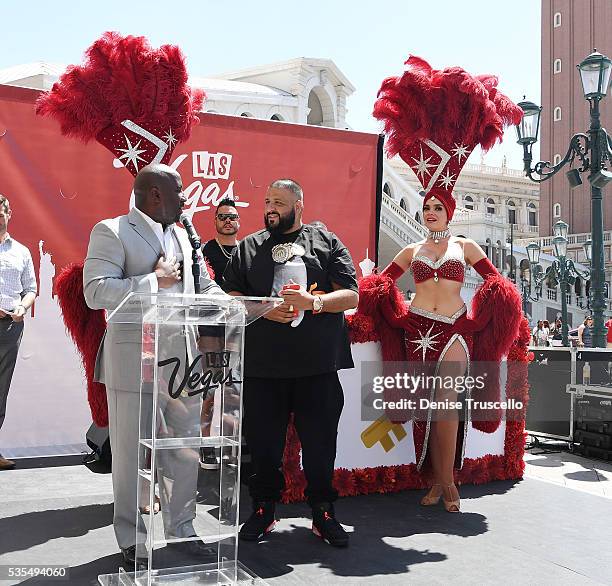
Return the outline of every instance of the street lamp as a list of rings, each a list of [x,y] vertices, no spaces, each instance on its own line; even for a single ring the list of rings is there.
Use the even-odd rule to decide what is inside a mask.
[[[536,294],[534,297],[532,294],[531,279],[531,273],[530,271],[529,278],[521,277],[521,287],[523,311],[524,316],[527,317],[527,305],[528,301],[537,302],[540,297],[540,292],[536,290]]]
[[[586,259],[589,266],[591,262],[592,242],[590,239],[583,243],[583,247]],[[582,297],[577,300],[577,305],[582,309],[586,309],[591,310],[590,297],[589,292],[585,292],[585,302],[582,301]],[[605,283],[605,298],[608,299],[608,292],[607,289],[609,284]]]
[[[567,295],[568,285],[573,285],[577,276],[589,280],[589,271],[583,271],[577,268],[572,260],[567,257],[567,240],[568,224],[559,220],[553,227],[554,236],[553,241],[555,259],[545,272],[541,271],[539,274],[533,274],[540,258],[540,246],[536,243],[531,243],[526,247],[530,268],[530,280],[528,284],[522,283],[524,296],[524,307],[526,307],[525,295],[532,301],[540,300],[543,280],[550,279],[560,284],[561,296],[562,328],[562,346],[569,346],[568,333],[567,302]],[[535,283],[536,294],[532,295],[531,280]]]
[[[510,264],[509,279],[514,283],[516,283],[515,263],[514,254],[514,232],[513,228],[514,224],[512,222],[510,225],[510,236],[506,238],[506,242],[509,246],[510,254]]]
[[[539,161],[532,167],[532,149],[538,138],[541,108],[533,103],[525,100],[517,104],[522,108],[524,115],[522,121],[516,126],[518,141],[523,147],[524,170],[527,177],[533,181],[538,183],[548,180],[569,163],[570,169],[566,175],[572,188],[582,184],[581,174],[587,172],[590,185],[591,198],[592,240],[590,252],[592,260],[590,274],[594,323],[593,336],[594,347],[606,347],[606,328],[604,327],[605,291],[603,236],[602,190],[608,182],[612,181],[612,172],[605,167],[612,165],[612,139],[601,126],[600,119],[599,102],[606,96],[610,82],[612,70],[612,60],[595,51],[577,66],[580,74],[585,99],[589,102],[590,118],[590,126],[587,133],[577,133],[572,137],[566,154],[558,164],[553,165],[548,161]],[[555,237],[568,237],[566,233],[555,234]]]

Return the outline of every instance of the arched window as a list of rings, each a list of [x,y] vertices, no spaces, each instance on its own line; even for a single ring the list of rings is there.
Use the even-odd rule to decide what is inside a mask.
[[[529,202],[527,206],[528,210],[528,220],[529,226],[537,226],[537,212],[535,204],[533,202]]]
[[[553,119],[556,123],[556,121],[561,121],[562,117],[562,112],[561,107],[558,106],[554,108],[553,115]]]
[[[561,59],[555,59],[553,63],[553,73],[556,74],[561,73],[562,68],[562,64]]]
[[[490,214],[495,214],[495,202],[492,198],[488,198],[486,201],[487,207],[487,213]]]
[[[562,19],[561,14],[561,12],[558,12],[554,14],[553,20],[553,24],[554,28],[557,28],[561,26]]]
[[[253,116],[254,115],[249,112],[243,112],[239,115],[242,117],[248,117],[252,118]]]
[[[464,198],[464,205],[466,209],[470,210],[474,210],[474,205],[473,203],[474,201],[472,197],[468,195],[467,194]]]
[[[279,114],[273,114],[270,119],[274,121],[284,121],[284,118]]]
[[[553,206],[553,217],[556,218],[561,217],[561,204],[559,203],[555,203]]]
[[[407,211],[407,206],[406,202],[404,198],[401,198],[400,201],[400,206],[403,210]]]
[[[389,183],[385,183],[383,187],[383,192],[390,197],[392,197],[392,192]]]
[[[508,223],[511,224],[517,224],[517,219],[516,208],[515,203],[511,200],[510,199],[507,203],[508,213]]]
[[[308,96],[307,125],[335,127],[335,109],[330,96],[322,86],[315,86],[310,92]]]
[[[422,224],[422,220],[419,212],[418,211],[415,215],[415,220],[420,224]]]

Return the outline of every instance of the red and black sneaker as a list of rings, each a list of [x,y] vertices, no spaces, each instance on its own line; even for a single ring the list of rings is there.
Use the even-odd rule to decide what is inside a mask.
[[[315,535],[321,538],[329,544],[336,547],[344,547],[348,546],[349,540],[349,536],[335,517],[333,504],[329,503],[319,503],[312,506],[312,513],[313,517],[312,530]]]
[[[241,528],[239,534],[240,539],[247,541],[258,541],[273,530],[276,524],[275,515],[275,503],[272,501],[259,501],[253,503],[254,511]]]

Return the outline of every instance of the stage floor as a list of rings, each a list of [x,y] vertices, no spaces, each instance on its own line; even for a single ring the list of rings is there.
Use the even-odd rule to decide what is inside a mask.
[[[550,454],[537,456],[528,455],[527,477],[521,482],[497,482],[482,486],[465,486],[461,488],[463,514],[449,515],[441,507],[423,508],[417,504],[422,492],[410,491],[392,495],[373,495],[342,499],[337,504],[338,516],[352,534],[350,547],[344,551],[331,548],[310,534],[306,505],[280,506],[279,512],[283,519],[265,543],[240,545],[240,560],[271,584],[472,584],[612,584],[612,550],[609,546],[612,494],[609,488],[612,466],[567,454]],[[110,474],[95,474],[82,465],[49,466],[50,460],[22,462],[17,470],[0,472],[0,564],[69,564],[72,585],[97,585],[97,574],[115,572],[121,561],[112,530],[112,499]],[[2,584],[49,584],[41,581],[2,582]],[[76,463],[78,459],[61,459],[60,464]],[[242,509],[247,516],[249,507],[245,497]]]

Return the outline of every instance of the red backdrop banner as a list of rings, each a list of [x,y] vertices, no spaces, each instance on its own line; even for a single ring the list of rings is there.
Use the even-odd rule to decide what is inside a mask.
[[[193,221],[203,240],[214,237],[213,218],[215,205],[226,195],[234,197],[241,216],[241,236],[263,228],[263,201],[267,185],[275,179],[291,177],[303,186],[305,203],[304,222],[320,220],[336,233],[350,250],[356,265],[367,256],[375,258],[378,143],[378,135],[214,114],[201,114],[201,125],[196,126],[189,141],[177,146],[171,163],[181,174]],[[57,270],[72,261],[81,261],[84,257],[91,228],[99,220],[128,213],[133,178],[125,168],[119,167],[111,152],[96,142],[86,144],[62,136],[56,122],[35,115],[34,107],[39,91],[0,85],[0,193],[9,198],[13,211],[10,233],[31,249],[36,265],[38,242],[43,240]]]

